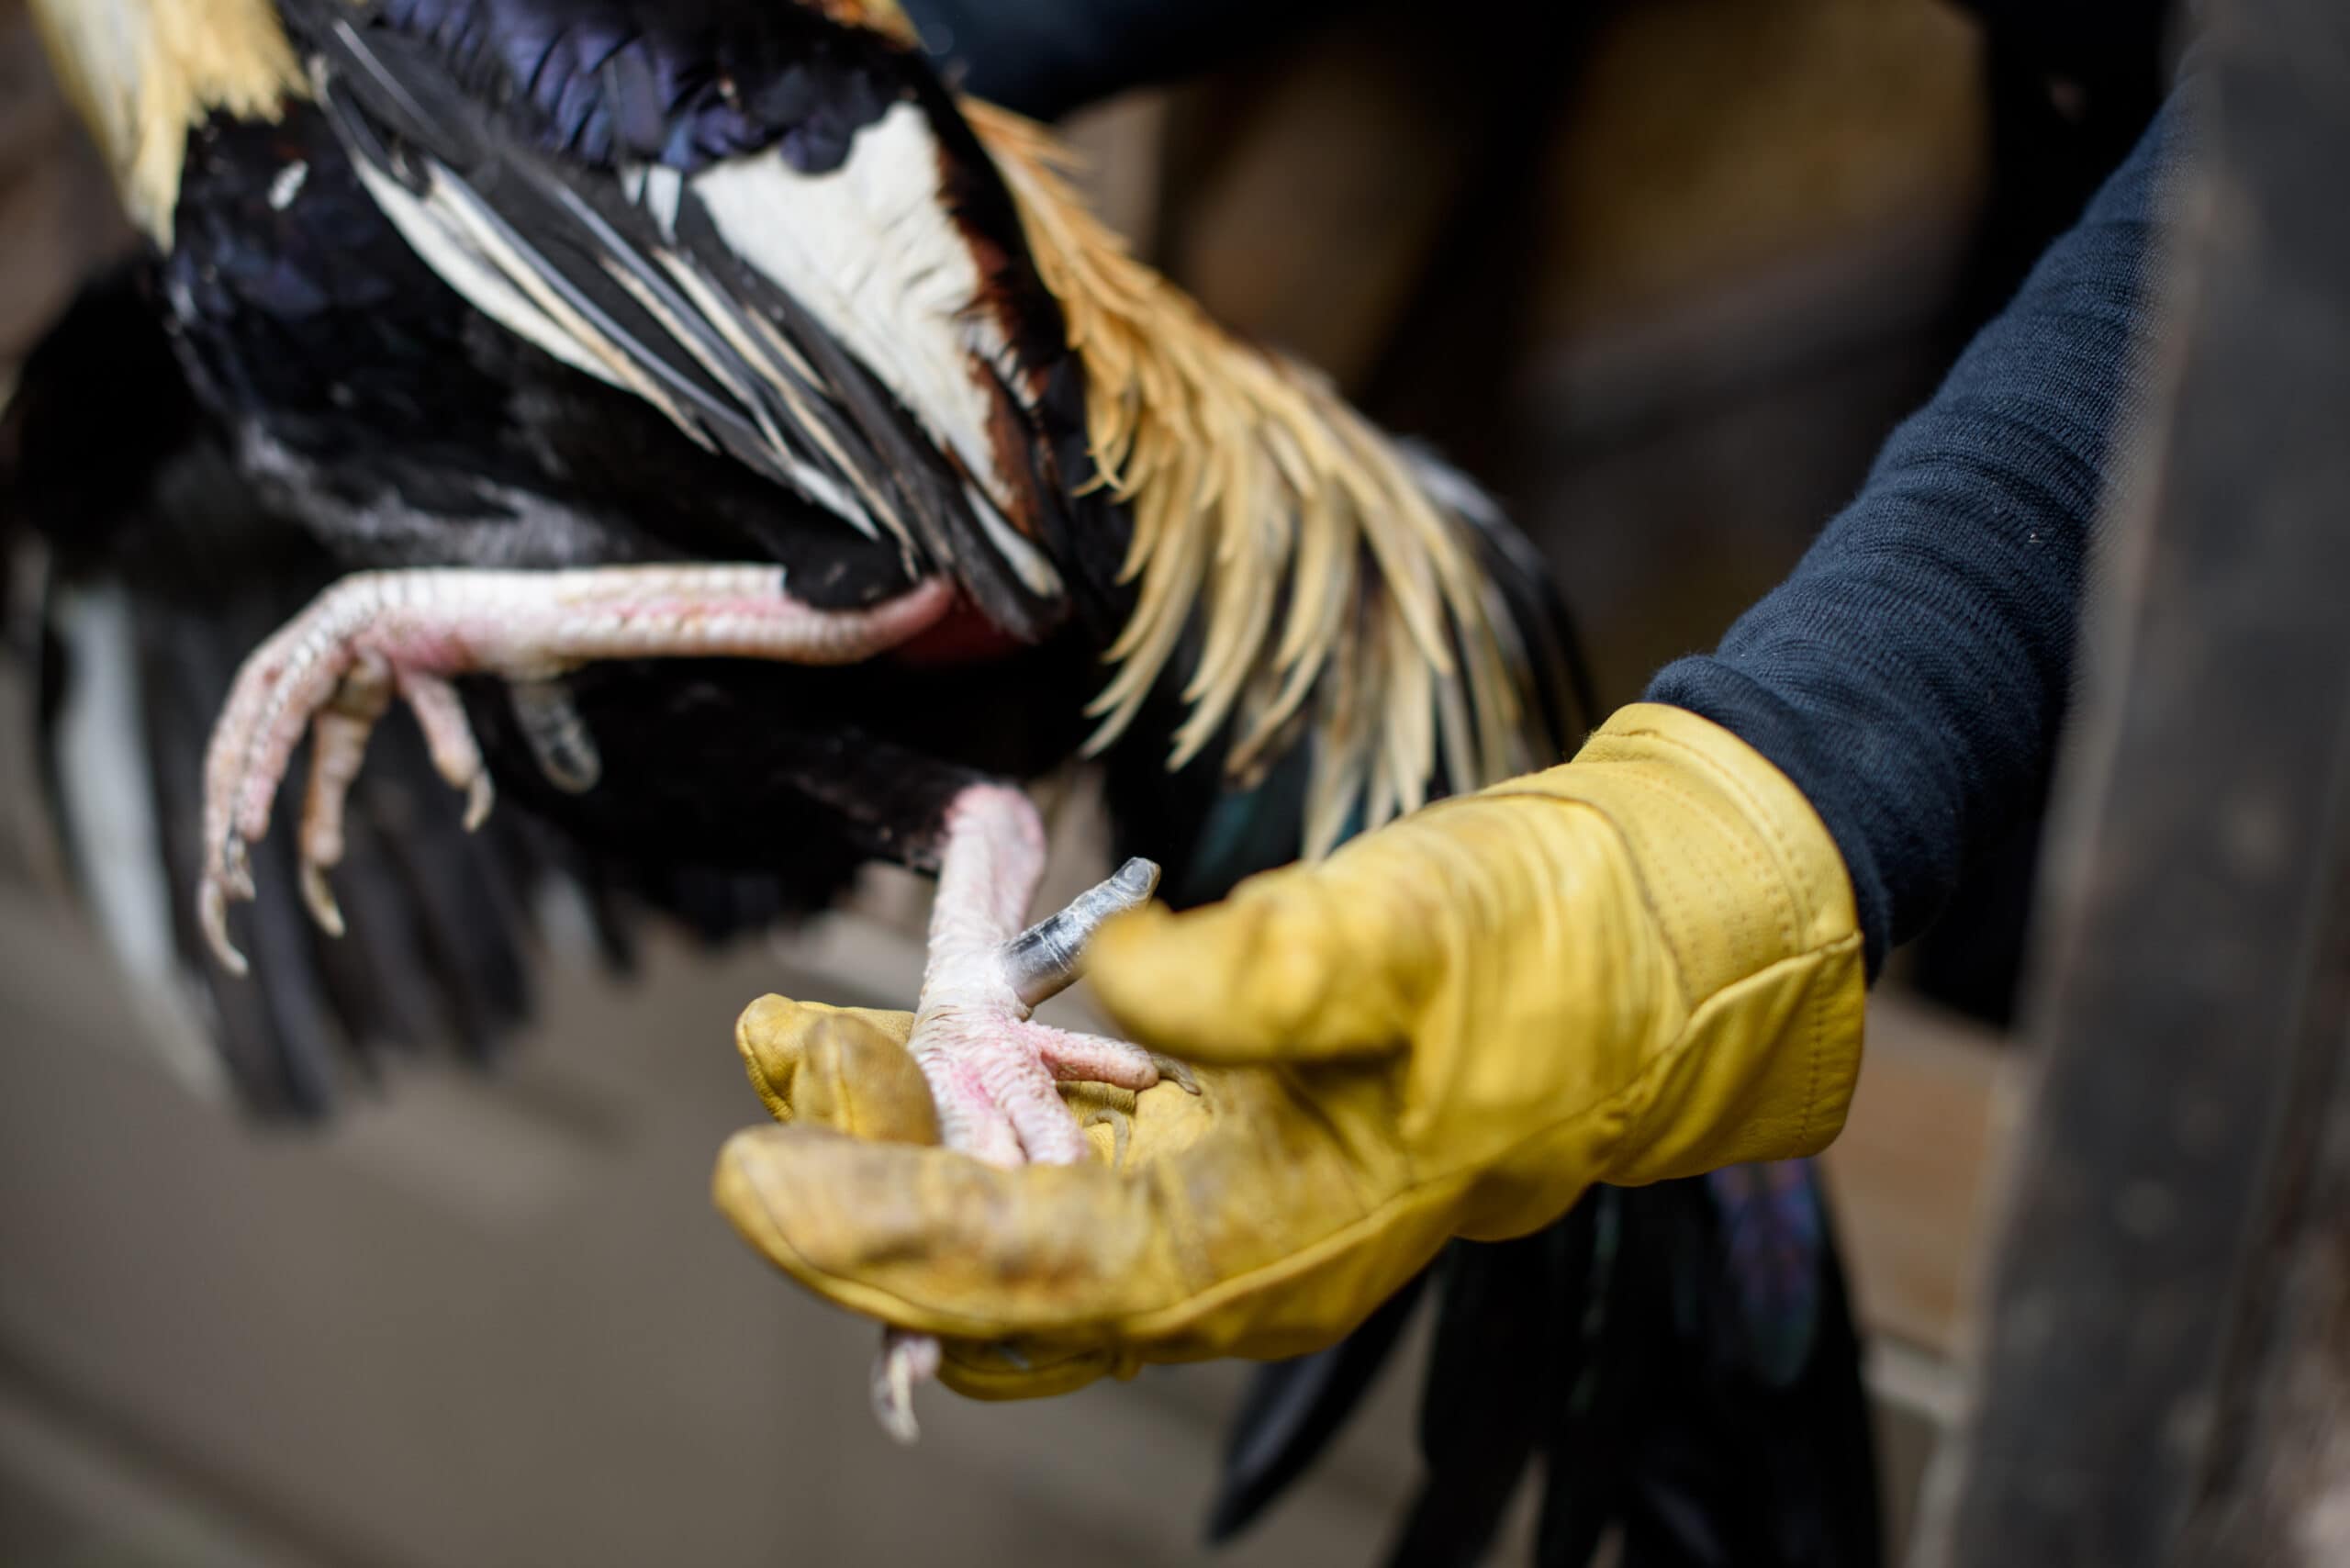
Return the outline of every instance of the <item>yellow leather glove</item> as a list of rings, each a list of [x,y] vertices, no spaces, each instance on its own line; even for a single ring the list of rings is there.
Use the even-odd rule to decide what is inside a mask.
[[[1053,1393],[1146,1361],[1298,1355],[1340,1338],[1456,1236],[1492,1240],[1529,1232],[1562,1213],[1594,1182],[1632,1184],[1821,1149],[1841,1128],[1858,1067],[1864,999],[1861,941],[1845,868],[1826,829],[1792,783],[1732,734],[1686,711],[1644,704],[1620,711],[1571,764],[1429,808],[1355,841],[1323,863],[1253,878],[1224,903],[1180,916],[1154,908],[1105,927],[1089,960],[1098,995],[1136,1040],[1203,1066],[1197,1096],[1167,1083],[1137,1096],[1102,1089],[1071,1094],[1103,1159],[1094,1165],[999,1170],[935,1148],[921,1079],[902,1051],[905,1014],[841,1013],[768,999],[744,1014],[741,1042],[764,1099],[791,1125],[744,1131],[720,1156],[715,1197],[745,1238],[800,1282],[852,1311],[951,1340],[945,1381],[983,1397]]]

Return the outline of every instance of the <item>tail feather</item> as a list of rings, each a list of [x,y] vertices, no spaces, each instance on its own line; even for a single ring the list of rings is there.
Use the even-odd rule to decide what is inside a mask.
[[[1512,1243],[1454,1244],[1433,1271],[1441,1296],[1420,1422],[1425,1480],[1387,1557],[1391,1568],[1447,1568],[1484,1562],[1528,1473],[1539,1473],[1540,1506],[1534,1560],[1544,1568],[1584,1568],[1616,1540],[1622,1568],[1875,1568],[1883,1560],[1873,1440],[1857,1336],[1822,1190],[1808,1163],[1794,1162],[1632,1190],[1597,1188],[1550,1228]],[[1393,1327],[1374,1318],[1369,1345],[1326,1351],[1314,1382],[1288,1367],[1270,1369],[1249,1405],[1218,1506],[1219,1540],[1260,1515],[1326,1446],[1376,1361],[1393,1342]]]
[[[1595,1197],[1621,1204],[1620,1246],[1606,1292],[1590,1305],[1601,1322],[1582,1394],[1561,1406],[1544,1444],[1545,1493],[1538,1562],[1554,1568],[1582,1568],[1608,1531],[1620,1531],[1624,1568],[1873,1568],[1882,1561],[1876,1477],[1859,1349],[1820,1188],[1808,1167],[1799,1163]],[[1758,1252],[1740,1233],[1755,1226],[1754,1194],[1769,1194],[1780,1255]],[[1797,1328],[1785,1320],[1796,1309],[1807,1319]],[[1749,1277],[1762,1257],[1766,1281]]]
[[[1726,1168],[1707,1178],[1719,1219],[1725,1271],[1737,1310],[1728,1314],[1735,1341],[1725,1350],[1729,1358],[1741,1362],[1770,1389],[1792,1386],[1809,1363],[1821,1325],[1826,1215],[1813,1170],[1807,1160]]]
[[[1260,1368],[1228,1440],[1222,1474],[1206,1534],[1211,1545],[1228,1541],[1245,1530],[1281,1493],[1320,1457],[1384,1369],[1422,1294],[1428,1276],[1424,1273],[1404,1287],[1346,1340],[1324,1351]]]
[[[1515,1242],[1452,1248],[1440,1264],[1444,1302],[1421,1407],[1420,1447],[1428,1479],[1406,1518],[1388,1560],[1392,1568],[1444,1568],[1484,1561],[1512,1498],[1535,1458],[1548,1411],[1571,1397],[1589,1352],[1578,1322],[1559,1320],[1558,1310],[1585,1294],[1605,1258],[1595,1238],[1606,1205],[1587,1204],[1556,1226]]]

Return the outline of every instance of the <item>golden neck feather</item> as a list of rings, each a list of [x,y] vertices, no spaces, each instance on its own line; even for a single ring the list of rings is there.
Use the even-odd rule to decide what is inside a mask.
[[[275,119],[285,99],[303,92],[300,70],[270,0],[32,0],[31,7],[57,76],[114,170],[118,193],[133,217],[159,243],[169,246],[187,133],[215,110],[245,118]]]
[[[1309,728],[1315,744],[1304,849],[1311,856],[1333,847],[1358,810],[1365,827],[1417,807],[1441,777],[1460,790],[1496,782],[1533,765],[1516,651],[1483,577],[1471,510],[1487,506],[1464,481],[1412,453],[1361,417],[1320,375],[1231,338],[1181,290],[1132,257],[1058,177],[1057,146],[1039,126],[968,99],[961,106],[1013,193],[1040,276],[1063,307],[1070,342],[1087,369],[1091,449],[1104,483],[1130,508],[1135,528],[1124,576],[1137,585],[1136,609],[1109,656],[1118,667],[1091,710],[1102,722],[1088,749],[1098,752],[1129,728],[1192,623],[1200,632],[1200,657],[1183,689],[1190,710],[1169,762],[1180,767],[1231,727],[1225,765],[1244,780]]]

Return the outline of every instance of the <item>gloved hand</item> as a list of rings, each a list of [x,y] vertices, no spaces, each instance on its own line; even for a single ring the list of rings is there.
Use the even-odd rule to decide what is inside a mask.
[[[755,1083],[787,1125],[738,1134],[718,1162],[716,1199],[744,1237],[792,1277],[841,1306],[951,1341],[944,1380],[983,1397],[1051,1393],[1144,1361],[1298,1355],[1340,1338],[1455,1236],[1491,1240],[1530,1232],[1562,1213],[1592,1182],[1639,1184],[1737,1162],[1816,1153],[1840,1130],[1859,1063],[1863,966],[1849,882],[1832,840],[1796,789],[1739,739],[1692,713],[1646,704],[1620,711],[1571,764],[1429,808],[1355,841],[1325,862],[1252,879],[1224,903],[1181,916],[1147,910],[1104,928],[1090,959],[1098,995],[1137,1041],[1203,1065],[1199,1088],[1072,1093],[1103,1158],[1093,1165],[997,1170],[934,1148],[923,1085],[903,1051],[904,1014],[836,1013],[769,999],[746,1013],[740,1036]]]

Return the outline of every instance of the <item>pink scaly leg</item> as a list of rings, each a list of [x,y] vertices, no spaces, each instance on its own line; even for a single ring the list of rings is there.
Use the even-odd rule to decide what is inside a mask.
[[[1087,1155],[1084,1136],[1057,1091],[1059,1081],[1093,1081],[1140,1092],[1170,1076],[1192,1088],[1182,1070],[1129,1043],[1057,1029],[1030,1019],[1031,1007],[1072,980],[1084,943],[1108,916],[1145,902],[1155,887],[1157,868],[1136,861],[1051,919],[1024,933],[1020,924],[1045,870],[1044,824],[1027,796],[1011,787],[984,785],[965,790],[948,807],[923,983],[909,1047],[932,1088],[945,1146],[993,1164],[1075,1163]],[[936,1372],[941,1348],[930,1337],[887,1332],[872,1380],[876,1410],[885,1428],[903,1442],[914,1439],[912,1389]]]
[[[449,678],[471,673],[537,680],[596,660],[662,657],[745,657],[818,666],[857,663],[899,645],[934,624],[952,604],[952,587],[935,579],[867,610],[823,610],[790,599],[777,566],[661,565],[539,572],[444,569],[360,574],[339,581],[245,660],[213,732],[206,760],[205,860],[198,898],[201,924],[219,960],[234,974],[246,970],[226,931],[228,903],[254,896],[247,847],[267,832],[275,793],[306,732],[317,737],[300,838],[305,901],[328,930],[341,926],[325,876],[341,855],[343,802],[372,729],[396,694],[418,717],[437,771],[468,797],[467,824],[477,825],[491,806],[490,781]]]

